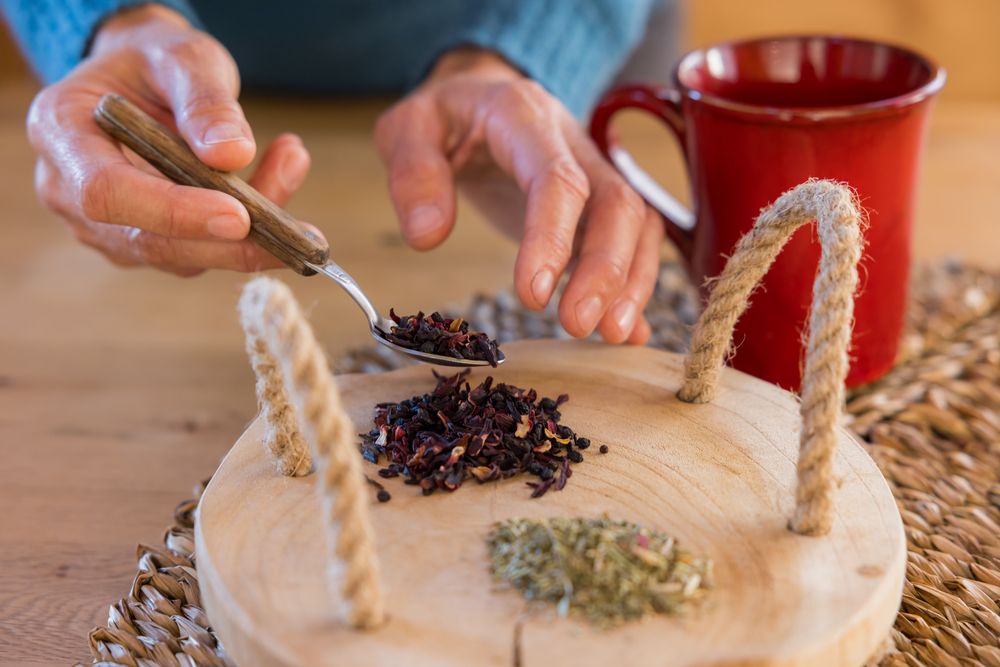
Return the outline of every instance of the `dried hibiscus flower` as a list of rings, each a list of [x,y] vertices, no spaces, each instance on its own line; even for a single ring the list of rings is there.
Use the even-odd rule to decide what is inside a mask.
[[[437,385],[433,392],[394,403],[381,403],[376,406],[373,429],[362,437],[361,451],[365,459],[377,465],[385,457],[389,463],[378,472],[384,478],[402,476],[407,484],[419,485],[426,496],[439,489],[453,491],[471,477],[482,483],[526,473],[536,476],[539,481],[527,483],[533,490],[532,497],[543,496],[549,489],[562,490],[572,473],[570,465],[583,461],[582,451],[590,445],[590,440],[578,436],[568,426],[560,424],[559,406],[568,400],[568,395],[538,399],[537,392],[494,381],[491,376],[474,388],[466,381],[469,370],[450,376],[435,374]]]
[[[469,323],[461,318],[448,318],[435,311],[426,317],[422,311],[410,316],[399,316],[390,308],[390,317],[395,324],[385,336],[390,342],[408,349],[460,359],[482,361],[488,362],[491,366],[497,367],[499,359],[499,348],[497,342],[484,333],[470,330]]]

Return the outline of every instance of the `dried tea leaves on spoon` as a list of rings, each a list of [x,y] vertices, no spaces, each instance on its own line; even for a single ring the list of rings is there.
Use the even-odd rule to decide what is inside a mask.
[[[433,392],[395,403],[383,403],[376,406],[373,429],[362,437],[361,451],[368,461],[378,464],[384,457],[389,464],[378,472],[384,478],[402,476],[408,484],[419,485],[425,496],[439,489],[453,491],[471,477],[482,483],[525,473],[538,477],[539,481],[528,483],[533,488],[532,497],[540,497],[551,489],[562,490],[572,473],[570,464],[583,461],[582,451],[591,443],[560,422],[559,407],[569,396],[539,399],[534,389],[526,390],[487,378],[473,389],[467,381],[467,370],[451,376],[434,375],[438,381]]]
[[[493,578],[520,591],[527,600],[555,603],[560,617],[575,612],[602,627],[613,627],[652,613],[672,614],[683,611],[686,605],[702,595],[711,573],[711,561],[693,555],[679,548],[672,537],[628,522],[606,519],[555,518],[546,520],[512,519],[495,525],[487,539]]]
[[[390,316],[395,324],[386,335],[387,340],[402,347],[427,353],[467,360],[485,361],[495,368],[499,363],[499,348],[497,342],[484,333],[470,330],[468,322],[461,318],[448,318],[435,311],[426,317],[422,311],[413,316],[399,316],[390,308]]]

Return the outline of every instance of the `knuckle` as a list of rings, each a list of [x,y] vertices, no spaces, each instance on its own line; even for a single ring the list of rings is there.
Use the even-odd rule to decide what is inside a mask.
[[[374,137],[376,144],[384,156],[390,147],[395,137],[399,117],[405,113],[409,105],[408,101],[404,100],[394,105],[382,113],[377,119],[374,131]]]
[[[58,108],[63,89],[61,84],[54,84],[43,89],[33,98],[26,116],[25,124],[29,141],[34,148],[38,149],[44,144],[48,137],[47,127],[51,126],[50,120]]]
[[[589,198],[591,193],[589,179],[581,167],[571,158],[563,157],[555,160],[549,164],[544,173],[546,177],[552,179],[564,190],[583,202]]]
[[[541,229],[537,229],[527,235],[526,242],[537,247],[544,249],[546,256],[553,258],[558,264],[564,264],[569,261],[572,254],[572,240],[554,229],[545,228]]]
[[[207,116],[216,116],[233,113],[235,102],[234,98],[228,92],[217,89],[205,89],[195,92],[187,98],[179,112],[180,118],[189,119]]]
[[[133,251],[142,263],[160,267],[165,267],[175,264],[175,259],[174,245],[169,239],[143,230],[135,229],[130,235],[129,241]]]
[[[611,292],[619,292],[625,285],[628,277],[629,267],[621,257],[602,251],[583,252],[580,257],[581,263],[585,262],[592,265],[601,277],[602,284]]]
[[[169,237],[180,237],[183,230],[183,221],[181,217],[181,206],[175,204],[175,202],[181,202],[183,194],[180,191],[181,186],[174,183],[168,183],[164,189],[164,214],[161,221],[162,226],[162,234]]]
[[[618,209],[623,210],[636,221],[642,223],[646,218],[646,209],[644,201],[638,193],[627,183],[622,179],[615,177],[607,187],[606,194],[612,204]]]
[[[625,282],[628,278],[628,268],[620,257],[603,252],[595,252],[592,257],[588,257],[586,254],[581,256],[581,261],[586,260],[591,260],[600,267],[600,271],[605,285],[613,292],[620,291],[625,286]]]
[[[102,222],[107,222],[109,208],[109,202],[112,198],[113,179],[109,176],[109,170],[105,167],[99,167],[88,172],[81,176],[79,183],[79,202],[82,213],[90,220]]]
[[[542,86],[537,82],[531,79],[526,78],[522,78],[508,82],[504,88],[504,95],[507,101],[513,104],[531,107],[540,107],[546,103],[549,98],[548,94]]]
[[[546,126],[551,124],[551,107],[548,96],[540,85],[533,81],[526,79],[519,79],[502,84],[497,95],[497,103],[491,106],[490,118],[498,122],[505,118],[514,118],[523,123],[529,123],[536,126]]]
[[[158,54],[162,57],[186,66],[197,65],[219,57],[225,51],[217,41],[203,33],[196,33],[182,39],[174,40],[162,47],[162,53]]]
[[[45,87],[35,95],[30,104],[26,118],[26,125],[30,135],[35,129],[41,121],[52,104],[51,99],[58,93],[53,92],[56,86]]]
[[[376,122],[373,134],[376,146],[384,160],[388,160],[392,155],[397,141],[401,135],[405,136],[406,129],[413,127],[415,122],[431,114],[434,102],[433,98],[426,94],[416,93],[398,102],[380,115]]]
[[[394,159],[388,174],[388,182],[390,190],[394,193],[413,189],[414,183],[421,183],[431,178],[440,171],[441,163],[432,156],[424,154],[416,155],[401,155]]]

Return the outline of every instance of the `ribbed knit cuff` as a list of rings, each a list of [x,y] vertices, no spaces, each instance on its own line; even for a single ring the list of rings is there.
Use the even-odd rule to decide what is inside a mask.
[[[149,4],[159,4],[173,9],[183,15],[194,24],[198,25],[197,17],[186,0],[159,0],[155,3],[150,0],[2,0],[4,12],[21,47],[37,74],[47,83],[59,80],[81,61],[96,29],[109,15],[127,8]]]
[[[434,56],[456,47],[470,45],[495,50],[558,98],[578,117],[585,116],[621,67],[642,36],[654,0],[592,0],[588,3],[563,0],[483,0],[472,3],[462,28],[442,43]]]

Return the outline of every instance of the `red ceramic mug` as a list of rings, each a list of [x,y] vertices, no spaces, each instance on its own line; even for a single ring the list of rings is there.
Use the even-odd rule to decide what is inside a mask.
[[[842,180],[855,188],[869,216],[857,298],[848,385],[862,384],[880,376],[892,366],[902,328],[910,262],[910,242],[917,180],[931,100],[945,82],[944,70],[910,50],[870,41],[822,36],[793,36],[729,43],[695,51],[684,57],[675,72],[673,88],[632,84],[608,92],[593,113],[590,132],[600,148],[644,198],[664,216],[667,232],[685,258],[692,280],[699,285],[719,274],[739,238],[750,229],[758,212],[784,191],[812,177]],[[797,231],[762,282],[736,329],[732,366],[790,389],[799,388],[803,337],[820,247],[811,225]],[[614,113],[627,108],[642,109],[660,118],[678,138],[689,172],[695,209],[691,213],[653,181],[616,142],[609,126]]]

